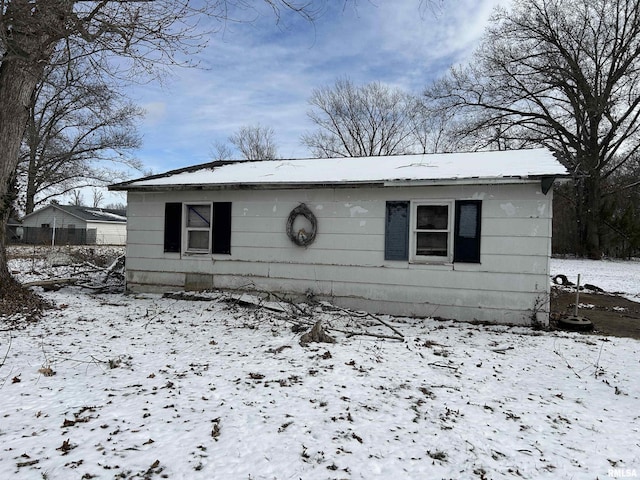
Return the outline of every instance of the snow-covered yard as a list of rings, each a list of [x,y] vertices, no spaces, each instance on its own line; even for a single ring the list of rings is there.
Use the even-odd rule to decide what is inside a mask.
[[[394,335],[393,331],[374,319],[320,305],[306,307],[308,316],[285,304],[273,309],[245,306],[226,294],[212,293],[209,301],[194,301],[150,295],[96,294],[73,286],[42,294],[57,305],[36,324],[0,334],[0,478],[57,479],[78,478],[293,479],[413,479],[468,478],[587,479],[640,476],[640,342],[630,339],[428,320],[380,317],[404,335],[404,341],[332,332],[337,343],[299,346],[300,333],[291,332],[294,321],[319,321],[338,328]],[[20,280],[30,280],[29,270],[46,268],[42,263],[15,259],[10,262]]]

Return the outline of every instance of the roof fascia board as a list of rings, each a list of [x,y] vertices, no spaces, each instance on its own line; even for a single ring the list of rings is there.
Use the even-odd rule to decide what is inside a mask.
[[[465,185],[523,184],[528,183],[537,183],[550,176],[535,176],[530,177],[473,178],[421,180],[399,180],[351,182],[331,182],[319,183],[315,182],[279,183],[250,183],[206,184],[178,184],[127,186],[114,186],[114,190],[123,190],[135,192],[191,191],[196,190],[269,190],[320,188],[347,188],[370,187],[407,187],[430,186]]]
[[[123,182],[107,186],[108,190],[115,191],[119,191],[128,190],[128,186],[134,183],[141,181],[153,180],[157,179],[164,178],[183,173],[188,173],[208,168],[214,170],[218,167],[238,163],[246,163],[257,162],[261,160],[216,160],[216,161],[199,164],[172,170],[165,172]]]
[[[99,224],[117,224],[125,225],[128,223],[125,221],[115,220],[111,221],[107,220],[86,220],[84,221],[88,224],[98,223]]]

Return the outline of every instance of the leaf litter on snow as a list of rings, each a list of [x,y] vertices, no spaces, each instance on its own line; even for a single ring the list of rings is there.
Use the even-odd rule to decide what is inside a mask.
[[[403,336],[402,341],[348,333],[353,331],[397,335],[392,329],[365,314],[318,303],[292,307],[285,300],[271,303],[259,296],[242,300],[218,291],[201,300],[153,295],[93,294],[72,285],[42,295],[64,308],[48,311],[37,324],[0,335],[0,354],[5,358],[0,369],[0,478],[240,478],[244,479],[303,478],[605,478],[613,468],[640,471],[640,386],[639,342],[630,339],[535,331],[524,327],[484,326],[436,320],[380,317]],[[319,319],[336,342],[299,344],[300,335]],[[49,377],[38,371],[46,366],[56,373]]]

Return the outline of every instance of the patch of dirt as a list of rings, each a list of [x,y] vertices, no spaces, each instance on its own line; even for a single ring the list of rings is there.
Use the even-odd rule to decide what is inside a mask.
[[[578,315],[588,319],[594,324],[593,334],[607,335],[640,339],[640,303],[631,301],[618,295],[605,293],[588,293],[581,291],[579,297],[579,304],[583,306],[593,306],[588,308],[579,308]],[[553,326],[557,326],[558,320],[564,316],[570,316],[574,314],[575,298],[575,291],[556,287],[552,287],[551,304],[551,321]]]

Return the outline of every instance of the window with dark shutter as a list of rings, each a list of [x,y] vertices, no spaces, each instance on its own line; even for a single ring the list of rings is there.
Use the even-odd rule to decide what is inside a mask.
[[[231,254],[231,202],[217,202],[213,204],[213,232],[212,253],[227,254]]]
[[[182,228],[182,203],[177,203],[166,203],[165,206],[164,242],[164,252],[181,252]]]
[[[385,260],[408,260],[409,254],[409,201],[387,201],[386,206],[385,235]]]
[[[481,220],[481,210],[482,202],[478,200],[464,200],[456,202],[455,233],[454,242],[454,262],[475,263],[480,263]]]

